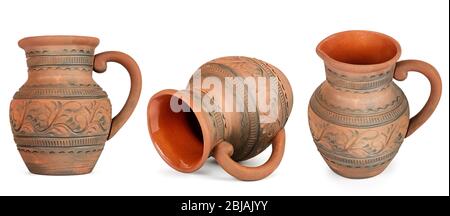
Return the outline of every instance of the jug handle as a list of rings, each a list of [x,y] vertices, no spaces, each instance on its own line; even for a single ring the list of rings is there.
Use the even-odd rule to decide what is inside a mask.
[[[93,68],[95,72],[102,73],[106,71],[108,62],[113,62],[121,64],[129,73],[131,82],[129,95],[123,107],[117,115],[112,119],[111,127],[107,140],[111,139],[125,123],[128,120],[135,108],[139,99],[142,85],[142,80],[140,71],[139,67],[135,61],[128,55],[124,53],[115,51],[108,51],[95,55]]]
[[[225,171],[234,177],[240,180],[250,181],[259,180],[264,178],[271,174],[279,165],[282,159],[284,153],[285,147],[285,133],[284,129],[281,129],[272,140],[272,153],[268,161],[262,165],[257,167],[249,167],[243,166],[233,160],[231,157],[233,153],[233,147],[229,142],[223,141],[216,146],[213,151],[213,155],[216,159],[218,163],[222,166]]]
[[[425,123],[432,114],[436,108],[439,102],[441,96],[442,88],[442,84],[440,76],[436,69],[431,65],[425,62],[417,60],[405,60],[397,63],[396,68],[394,74],[394,79],[401,81],[405,80],[409,71],[414,71],[418,72],[422,74],[427,78],[431,85],[431,89],[429,97],[424,107],[413,117],[410,120],[406,136],[407,137],[414,133],[417,129]]]

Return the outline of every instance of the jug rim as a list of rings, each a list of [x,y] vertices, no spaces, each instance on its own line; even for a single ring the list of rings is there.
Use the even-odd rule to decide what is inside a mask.
[[[329,36],[324,39],[317,45],[316,49],[316,53],[324,60],[325,64],[330,65],[336,68],[340,69],[344,71],[355,72],[371,72],[384,69],[393,65],[397,62],[400,57],[401,53],[401,48],[399,43],[395,39],[388,35],[379,32],[366,30],[346,30],[348,31],[343,31],[335,33]],[[322,51],[322,46],[331,39],[335,38],[344,34],[350,34],[353,33],[361,33],[373,35],[386,39],[394,45],[396,50],[395,55],[388,59],[382,62],[376,63],[362,64],[358,64],[340,61],[332,57],[323,50]]]
[[[19,47],[26,50],[32,47],[39,46],[48,46],[69,45],[82,45],[86,46],[95,47],[99,44],[99,39],[95,37],[87,36],[65,35],[43,35],[41,36],[36,36],[26,37],[22,39],[18,42]]]
[[[147,124],[149,133],[153,143],[158,153],[168,165],[177,170],[181,172],[188,173],[194,172],[202,167],[211,154],[211,152],[214,147],[214,142],[213,133],[210,131],[209,120],[204,116],[209,114],[202,112],[204,111],[197,112],[192,110],[192,112],[195,116],[200,126],[202,134],[203,141],[202,142],[202,152],[200,157],[194,162],[188,166],[181,166],[174,163],[174,158],[166,156],[166,152],[159,145],[164,143],[159,141],[154,130],[151,118],[151,113],[155,113],[152,108],[154,103],[157,103],[158,98],[167,97],[175,97],[180,100],[191,108],[192,108],[192,101],[186,99],[183,95],[189,94],[190,93],[184,90],[179,91],[172,89],[165,89],[153,95],[149,101],[147,108]]]

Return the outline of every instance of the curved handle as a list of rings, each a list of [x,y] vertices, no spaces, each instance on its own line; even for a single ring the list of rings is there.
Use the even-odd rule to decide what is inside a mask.
[[[128,97],[123,107],[120,111],[112,120],[111,128],[108,136],[108,140],[112,138],[125,123],[131,115],[135,108],[139,99],[142,85],[142,80],[140,70],[136,62],[128,55],[124,53],[113,51],[108,51],[110,52],[105,52],[95,55],[94,62],[94,72],[102,73],[106,71],[108,62],[115,62],[120,64],[125,67],[129,74],[130,75],[131,87]]]
[[[232,145],[228,142],[224,141],[218,144],[214,149],[213,155],[226,172],[240,180],[250,181],[259,180],[264,178],[271,174],[279,165],[282,159],[284,153],[285,147],[285,132],[282,128],[277,134],[272,141],[272,153],[268,161],[262,165],[258,167],[247,167],[243,166],[236,162],[231,158],[234,150]]]
[[[406,136],[407,137],[414,133],[419,127],[425,123],[432,114],[436,108],[440,99],[442,90],[442,85],[440,76],[436,69],[431,65],[425,62],[417,60],[405,60],[397,63],[396,68],[394,74],[394,79],[401,81],[405,80],[409,71],[416,71],[422,74],[429,80],[431,87],[430,95],[425,105],[415,116],[410,119],[408,130]]]

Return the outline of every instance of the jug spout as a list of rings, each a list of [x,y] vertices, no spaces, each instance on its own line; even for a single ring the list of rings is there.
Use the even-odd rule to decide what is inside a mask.
[[[387,35],[380,33],[371,31],[359,30],[353,30],[336,33],[326,38],[318,44],[316,49],[317,53],[324,61],[326,66],[345,73],[377,73],[393,66],[400,56],[401,50],[399,43],[394,39]]]
[[[370,92],[386,88],[392,81],[396,63],[400,56],[401,50],[398,42],[389,36],[377,32],[358,30],[351,31],[346,31],[334,34],[321,41],[317,47],[317,54],[324,60],[327,82],[334,88],[358,93]]]

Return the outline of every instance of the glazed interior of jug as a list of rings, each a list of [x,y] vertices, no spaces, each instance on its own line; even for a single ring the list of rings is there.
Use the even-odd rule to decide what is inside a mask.
[[[329,58],[339,62],[356,65],[367,65],[378,64],[393,60],[397,60],[400,53],[400,46],[394,39],[386,35],[380,33],[368,31],[347,31],[334,34],[325,39],[318,45],[317,50],[318,54],[324,59]]]
[[[148,109],[148,119],[149,131],[152,138],[153,142],[162,158],[171,166],[176,169],[183,172],[192,172],[200,168],[209,156],[208,142],[204,142],[204,137],[201,125],[198,119],[197,113],[191,111],[187,112],[175,112],[171,109],[170,104],[171,98],[176,97],[171,94],[162,94],[154,97],[150,102]],[[177,98],[181,106],[188,107],[190,106],[181,99]]]

